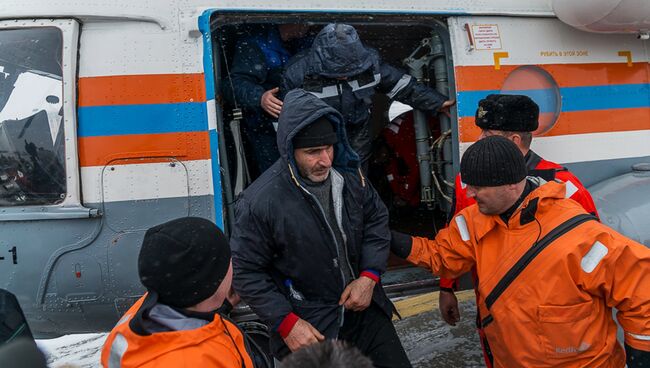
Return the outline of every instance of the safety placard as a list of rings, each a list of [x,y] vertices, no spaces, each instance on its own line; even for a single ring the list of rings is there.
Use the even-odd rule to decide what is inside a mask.
[[[476,50],[497,50],[502,48],[500,35],[498,27],[495,23],[490,25],[472,25],[472,36],[474,41],[474,45]]]

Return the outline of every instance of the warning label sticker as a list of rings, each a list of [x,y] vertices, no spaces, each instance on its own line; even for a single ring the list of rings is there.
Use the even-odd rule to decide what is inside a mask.
[[[495,23],[491,25],[472,25],[472,34],[476,50],[497,50],[502,48],[500,35],[498,27]]]

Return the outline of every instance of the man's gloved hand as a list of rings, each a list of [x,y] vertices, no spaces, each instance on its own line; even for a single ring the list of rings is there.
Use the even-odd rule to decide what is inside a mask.
[[[326,338],[321,333],[308,322],[302,319],[298,319],[288,335],[284,340],[285,343],[292,352],[294,352],[304,347],[324,340]]]
[[[355,311],[363,311],[370,305],[372,298],[374,287],[376,283],[375,281],[365,276],[362,276],[351,282],[344,290],[339,301],[339,305],[343,305],[347,309]]]
[[[270,90],[267,90],[262,96],[260,102],[262,109],[274,118],[278,118],[282,108],[283,102],[279,99],[276,96],[279,91],[279,86]]]
[[[447,290],[440,290],[439,297],[439,307],[443,320],[448,324],[454,327],[460,319],[460,315],[458,305],[458,301],[453,291]]]

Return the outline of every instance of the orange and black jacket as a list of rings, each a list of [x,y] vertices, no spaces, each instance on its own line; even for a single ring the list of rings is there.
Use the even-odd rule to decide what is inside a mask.
[[[103,367],[118,367],[122,368],[137,367],[203,367],[226,368],[254,368],[244,335],[235,324],[216,312],[211,323],[199,323],[188,318],[186,325],[196,324],[201,327],[179,330],[169,330],[168,326],[155,323],[147,316],[153,308],[160,305],[153,294],[144,294],[125,314],[110,333],[102,349],[101,362]]]
[[[571,195],[567,196],[581,205],[585,211],[598,217],[596,206],[590,194],[578,178],[564,167],[556,163],[545,160],[531,150],[525,156],[529,176],[540,177],[546,181],[558,180],[567,184],[567,192]],[[466,185],[462,181],[460,174],[455,177],[455,184],[454,199],[450,213],[451,215],[455,215],[465,208],[470,206],[475,203],[475,199],[467,197]],[[457,280],[444,278],[440,278],[440,288],[451,289],[457,287]]]
[[[617,327],[612,317],[612,309],[617,308],[617,318],[625,333],[625,344],[629,351],[628,367],[637,367],[648,358],[650,347],[650,249],[601,224],[574,201],[566,199],[567,187],[565,183],[549,182],[530,192],[506,223],[500,216],[482,215],[475,205],[464,209],[454,217],[447,228],[440,231],[434,240],[395,233],[391,245],[394,253],[443,277],[455,278],[475,267],[480,281],[478,306],[484,330],[492,351],[494,367],[622,367],[626,364],[625,351],[616,338]],[[557,229],[575,219],[580,219],[572,228],[558,235]]]

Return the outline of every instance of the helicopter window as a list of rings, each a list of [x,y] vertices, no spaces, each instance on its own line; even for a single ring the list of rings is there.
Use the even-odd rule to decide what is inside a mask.
[[[66,198],[65,146],[63,116],[62,43],[62,32],[56,27],[40,27],[36,28],[4,29],[0,31],[0,206],[48,205],[61,203]]]
[[[535,136],[540,136],[551,130],[555,125],[558,119],[561,108],[561,98],[559,86],[552,76],[546,71],[539,66],[529,65],[525,65],[513,70],[506,79],[501,89],[501,93],[508,94],[522,94],[527,96],[534,100],[540,107],[539,127],[534,133]]]

